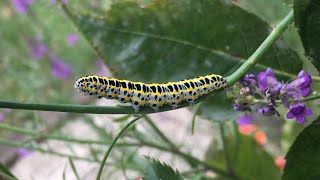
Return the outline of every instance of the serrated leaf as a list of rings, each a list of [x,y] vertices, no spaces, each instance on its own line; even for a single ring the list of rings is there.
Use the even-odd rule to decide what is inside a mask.
[[[308,58],[318,71],[320,72],[320,42],[319,44],[320,38],[320,1],[318,0],[295,0],[294,3],[294,19],[295,25],[298,29],[298,32],[304,48],[305,49],[305,53]]]
[[[320,165],[320,156],[317,155],[320,151],[320,115],[319,118],[307,127],[299,134],[286,155],[285,160],[286,158],[286,163],[282,177],[282,180],[288,180],[309,179],[320,179],[320,173],[319,169]]]
[[[177,170],[176,171],[174,170],[168,165],[164,163],[159,162],[159,161],[152,158],[147,158],[147,164],[144,170],[144,180],[183,180],[183,178]]]
[[[215,0],[204,0],[200,1],[192,0],[164,0],[160,1],[153,1],[142,5],[134,1],[116,1],[109,9],[103,18],[96,18],[84,13],[78,13],[65,9],[76,25],[104,59],[118,77],[134,81],[155,82],[177,81],[183,79],[214,73],[226,76],[235,71],[258,47],[271,31],[270,27],[262,20],[227,1]],[[278,72],[285,72],[294,75],[302,69],[302,64],[297,54],[288,48],[283,41],[279,40],[262,59],[264,59],[251,71],[256,73],[270,66]],[[209,98],[201,109],[205,117],[221,121],[221,117],[227,118],[233,115],[230,101],[226,101],[224,94],[219,94]]]

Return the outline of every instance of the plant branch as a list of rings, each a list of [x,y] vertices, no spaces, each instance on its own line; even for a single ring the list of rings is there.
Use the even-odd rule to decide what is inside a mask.
[[[82,144],[97,144],[104,145],[111,142],[104,141],[101,141],[85,139],[80,139],[71,137],[67,137],[59,135],[49,134],[45,134],[41,132],[35,132],[34,130],[30,130],[21,128],[15,127],[2,123],[0,123],[0,129],[6,130],[12,132],[29,136],[36,137],[38,138],[36,139],[43,138],[48,139],[61,140],[61,141],[77,143]]]
[[[145,115],[143,116],[146,121],[153,129],[163,141],[167,143],[172,149],[177,149],[177,148],[174,143],[169,140],[161,131],[152,121],[147,115]]]
[[[103,158],[103,159],[100,165],[99,171],[98,171],[96,179],[99,180],[101,179],[102,172],[103,168],[105,165],[107,159],[111,151],[115,145],[117,141],[124,133],[130,126],[138,120],[142,118],[141,117],[137,117],[131,121],[122,129],[121,130],[117,135],[109,147]]]
[[[38,147],[34,147],[25,145],[21,143],[17,143],[15,142],[2,139],[0,139],[0,144],[13,147],[22,147],[30,150],[37,151],[42,153],[54,155],[62,157],[71,157],[72,159],[81,160],[89,162],[92,162],[99,163],[99,162],[93,159],[88,158],[84,157],[77,156],[75,155],[71,155],[54,151],[50,150],[48,150]]]
[[[299,99],[299,101],[306,102],[315,100],[320,99],[320,95],[318,94],[311,96],[305,98]],[[270,104],[270,102],[266,100],[262,99],[256,99],[252,102],[256,103],[265,104]],[[277,104],[281,104],[284,103],[280,100],[276,100],[275,103]],[[290,103],[295,101],[291,99],[289,101]]]
[[[196,116],[200,108],[202,103],[199,103],[195,106],[193,115],[192,120],[191,130],[191,134],[194,134],[194,130],[195,124]]]
[[[258,48],[248,59],[248,60],[231,75],[226,78],[228,83],[228,86],[232,86],[234,84],[244,76],[260,59],[272,46],[278,39],[282,34],[290,25],[293,21],[293,11],[291,10],[285,18],[278,24],[264,41]]]
[[[228,173],[234,175],[232,164],[232,163],[229,157],[229,152],[228,143],[227,143],[225,138],[224,123],[219,123],[220,136],[222,141],[222,146],[224,147],[222,147],[224,152],[224,156],[226,164],[226,168],[228,172]]]
[[[16,109],[29,110],[47,111],[62,112],[81,113],[92,114],[147,114],[156,113],[153,109],[147,106],[142,107],[139,112],[140,113],[136,113],[132,106],[124,106],[120,105],[112,106],[106,106],[86,105],[64,104],[52,104],[36,103],[24,102],[10,101],[6,101],[0,100],[0,108]],[[171,106],[167,105],[165,105],[157,112],[161,112],[173,110]],[[187,102],[182,102],[181,106],[177,107],[180,108],[189,106],[191,105]],[[198,102],[200,102],[206,99],[207,96],[200,97]],[[223,91],[221,88],[217,93]]]

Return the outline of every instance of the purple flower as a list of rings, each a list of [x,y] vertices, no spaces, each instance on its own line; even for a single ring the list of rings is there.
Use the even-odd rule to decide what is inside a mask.
[[[266,93],[273,95],[279,93],[281,88],[283,87],[282,83],[278,82],[271,68],[267,68],[266,72],[260,72],[258,76],[258,80],[259,86],[261,90],[261,92]]]
[[[242,86],[247,87],[254,86],[256,83],[255,75],[253,74],[246,74],[240,81],[240,84],[241,82]]]
[[[248,103],[244,103],[240,104],[236,102],[237,103],[233,104],[233,106],[234,110],[239,111],[243,111],[241,112],[247,111],[251,111],[251,110]]]
[[[51,71],[52,75],[58,78],[63,80],[67,80],[67,79],[71,78],[72,72],[72,67],[69,65],[62,62],[58,57],[54,55],[50,55],[49,57],[51,61]]]
[[[17,13],[24,14],[28,11],[30,4],[31,6],[32,0],[12,0],[12,3],[14,7],[17,12]]]
[[[47,54],[48,53],[48,49],[46,45],[42,43],[36,43],[38,44],[31,45],[30,48],[29,52],[32,59],[37,60],[39,60],[43,58],[43,56]]]
[[[276,111],[273,105],[264,105],[266,106],[262,106],[258,108],[257,108],[256,112],[260,113],[266,116],[271,116],[275,114],[276,112]]]
[[[297,79],[296,79],[289,84],[285,85],[283,89],[282,88],[282,93],[287,96],[292,97],[295,99],[299,99],[301,97],[299,96],[306,97],[310,95],[312,90],[310,86],[312,81],[311,76],[310,74],[304,72],[304,70],[303,70],[299,72]]]
[[[286,116],[289,120],[290,119],[296,118],[296,121],[300,124],[302,124],[304,121],[305,116],[311,116],[313,113],[311,109],[307,109],[303,103],[295,103],[290,106],[289,111]]]
[[[29,150],[24,148],[18,148],[18,156],[21,158],[23,158],[31,154],[33,152]]]
[[[238,117],[236,121],[238,125],[247,125],[252,123],[252,118],[251,117],[247,115],[243,115],[243,116]]]
[[[73,46],[77,43],[78,39],[78,35],[74,33],[72,33],[67,36],[67,41],[70,47],[71,46],[72,47]]]
[[[3,121],[5,117],[5,114],[2,112],[0,112],[0,121]]]

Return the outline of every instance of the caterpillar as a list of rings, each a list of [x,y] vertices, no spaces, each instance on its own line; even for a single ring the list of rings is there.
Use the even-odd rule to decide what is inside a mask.
[[[226,87],[227,83],[223,76],[212,74],[210,75],[202,76],[192,79],[182,80],[178,82],[168,82],[161,84],[154,83],[148,84],[140,82],[133,82],[126,80],[122,80],[100,76],[90,75],[79,78],[75,83],[74,87],[77,91],[100,98],[104,97],[108,99],[115,99],[122,103],[130,102],[137,113],[144,106],[148,106],[152,108],[157,112],[165,105],[170,105],[174,109],[180,106],[183,101],[186,101],[193,105],[198,101],[199,97],[212,93],[222,88]]]

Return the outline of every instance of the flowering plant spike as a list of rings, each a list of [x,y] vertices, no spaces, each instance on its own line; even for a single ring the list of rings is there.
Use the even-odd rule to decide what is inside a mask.
[[[303,70],[300,71],[296,79],[291,82],[287,84],[278,81],[272,69],[267,67],[266,71],[260,72],[256,78],[253,74],[247,74],[239,81],[238,85],[240,88],[239,96],[237,97],[233,106],[236,111],[251,111],[254,107],[256,112],[261,114],[265,116],[272,116],[276,114],[279,115],[279,114],[275,108],[280,104],[275,102],[281,102],[284,106],[288,108],[289,110],[286,116],[289,120],[295,118],[299,124],[304,122],[305,118],[312,115],[313,113],[311,109],[306,108],[305,104],[301,100],[301,98],[306,98],[311,94],[312,90],[310,86],[312,81],[311,76]],[[263,105],[256,106],[256,101],[264,102]]]

